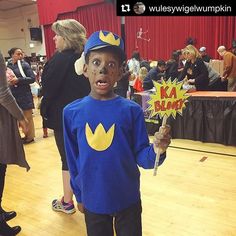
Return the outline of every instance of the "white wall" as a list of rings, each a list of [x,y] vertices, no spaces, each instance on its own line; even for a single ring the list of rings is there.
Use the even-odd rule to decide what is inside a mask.
[[[45,45],[44,40],[44,34],[43,37],[43,42],[31,41],[30,38],[30,34],[29,27],[39,27],[39,22],[37,10],[37,5],[31,5],[25,7],[7,11],[1,12],[0,21],[0,49],[5,57],[9,56],[7,52],[10,48],[15,47],[23,48],[22,49],[28,57],[33,53],[42,55],[46,55]],[[30,43],[34,43],[34,47],[30,49]]]

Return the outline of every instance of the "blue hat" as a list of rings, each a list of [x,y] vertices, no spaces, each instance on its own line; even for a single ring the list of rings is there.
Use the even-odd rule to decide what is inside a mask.
[[[121,50],[120,51],[122,56],[122,60],[125,60],[124,43],[122,39],[117,35],[109,31],[101,30],[93,33],[88,39],[85,45],[84,50],[84,55],[86,58],[87,53],[93,50],[95,50],[106,47],[114,47]]]

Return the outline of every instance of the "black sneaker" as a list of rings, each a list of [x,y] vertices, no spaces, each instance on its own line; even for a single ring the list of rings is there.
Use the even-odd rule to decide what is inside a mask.
[[[21,140],[23,140],[23,144],[28,144],[34,142],[34,139],[28,140],[25,138],[23,139]]]
[[[0,235],[9,236],[14,236],[18,234],[21,230],[21,227],[19,226],[10,227],[6,222],[1,222],[0,225]]]
[[[16,213],[17,212],[13,211],[8,212],[4,211],[0,214],[2,214],[2,218],[6,221],[8,221],[16,217]]]

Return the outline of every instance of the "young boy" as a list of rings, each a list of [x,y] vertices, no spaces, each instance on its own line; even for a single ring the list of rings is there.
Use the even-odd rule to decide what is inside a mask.
[[[100,31],[92,34],[84,47],[85,63],[83,70],[84,75],[88,78],[91,86],[91,91],[89,95],[68,105],[64,110],[64,125],[65,145],[71,180],[71,184],[78,203],[78,207],[80,211],[85,213],[85,218],[88,236],[113,236],[113,218],[114,220],[114,226],[117,236],[142,236],[141,221],[140,178],[140,174],[138,166],[149,169],[153,168],[156,156],[153,145],[150,145],[145,126],[143,112],[140,106],[134,102],[116,95],[113,91],[114,84],[121,78],[122,72],[122,63],[125,59],[124,44],[121,38],[111,32],[104,31]],[[156,134],[154,139],[155,147],[161,148],[161,156],[159,164],[163,162],[165,158],[165,152],[170,142],[169,127],[162,127],[162,131]]]

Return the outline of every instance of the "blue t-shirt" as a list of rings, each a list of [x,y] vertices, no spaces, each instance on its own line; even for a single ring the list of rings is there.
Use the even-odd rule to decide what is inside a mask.
[[[140,106],[134,102],[119,96],[110,100],[97,100],[89,96],[67,105],[64,111],[64,124],[65,146],[70,174],[71,174],[71,185],[78,202],[82,202],[89,211],[100,214],[111,214],[122,210],[136,203],[140,200],[140,174],[138,166],[149,169],[154,167],[155,157],[153,146],[149,144],[149,141],[142,110]],[[163,162],[165,158],[165,154],[161,156],[159,164]]]

